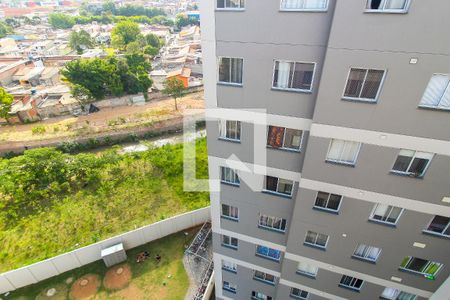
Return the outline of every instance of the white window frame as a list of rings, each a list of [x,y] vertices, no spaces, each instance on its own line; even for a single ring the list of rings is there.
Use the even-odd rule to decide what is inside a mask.
[[[427,275],[436,277],[437,275],[443,267],[444,265],[443,263],[435,262],[437,261],[432,261],[427,259],[423,259],[418,257],[411,256],[407,256],[403,259],[409,258],[409,259],[406,264],[407,265],[409,264],[411,260],[415,258],[418,259],[426,260],[427,262],[427,263],[423,269],[429,268],[428,267],[432,264],[439,264],[439,266],[435,273],[434,274],[430,274],[419,271],[414,270],[406,268],[406,265],[405,267],[399,266],[399,269],[402,270],[413,273],[422,275],[427,276]]]
[[[227,281],[223,281],[222,287],[224,291],[225,290],[232,293],[236,293],[237,291],[237,285],[231,283]]]
[[[221,245],[225,247],[234,249],[238,249],[239,241],[237,238],[222,234],[221,239]],[[224,242],[224,237],[227,237],[229,240],[229,244]],[[232,239],[235,239],[236,241],[236,245],[235,247],[232,243]]]
[[[276,276],[267,273],[262,271],[257,270],[253,270],[253,279],[259,281],[270,284],[271,285],[275,285],[276,277]],[[262,275],[263,278],[255,276],[257,272],[262,273],[263,277]],[[268,275],[273,277],[273,281],[267,279],[267,277]]]
[[[296,92],[311,93],[313,90],[314,81],[315,77],[317,63],[315,62],[297,61],[282,59],[274,59],[273,64],[272,80],[271,85],[273,90],[282,91],[289,91]],[[293,72],[295,72],[295,65],[296,63],[303,64],[312,64],[314,65],[313,70],[310,89],[306,90],[307,89],[289,88],[285,88],[275,87],[274,84],[275,72],[276,62],[294,63],[294,67],[292,71]],[[292,75],[292,79],[293,81],[293,77]]]
[[[222,260],[222,269],[226,271],[232,272],[233,273],[237,273],[237,264],[235,263],[224,260]]]
[[[303,12],[327,12],[328,10],[329,2],[330,1],[326,0],[326,3],[325,8],[310,8],[312,9],[306,8],[284,8],[283,5],[283,1],[285,0],[280,0],[280,11],[284,11]]]
[[[222,183],[235,186],[240,186],[240,180],[239,175],[236,169],[233,169],[229,167],[224,166],[220,166],[219,170],[220,174],[220,179],[221,183]],[[237,181],[228,181],[223,179],[222,176],[222,170],[224,169],[228,169],[234,172],[234,176]]]
[[[304,290],[298,289],[300,288],[295,288],[291,287],[290,290],[290,296],[296,299],[305,300],[307,300],[309,297],[309,292],[308,292]],[[306,292],[307,294],[307,296],[306,297],[302,297],[298,295],[294,295],[293,293],[293,289],[295,289],[299,290],[300,294],[302,293],[300,292]]]
[[[267,246],[260,245],[256,244],[258,245],[255,245],[255,255],[263,258],[271,260],[276,262],[280,262],[281,260],[282,255],[282,251],[277,249],[271,248]],[[278,251],[280,254],[279,258],[275,258],[271,256],[262,254],[258,252],[258,247],[263,247],[269,249],[269,251],[272,250]]]
[[[450,74],[438,73],[433,73],[428,82],[426,87],[418,106],[422,108],[432,109],[437,110],[449,111],[450,109],[450,107],[440,106],[439,107],[439,103],[437,106],[428,105],[424,105],[420,103],[425,94],[429,84],[433,76],[438,76],[438,75],[450,77]],[[450,89],[450,79],[446,89]],[[440,101],[442,100],[442,94]]]
[[[221,217],[235,221],[238,221],[239,219],[239,208],[235,206],[230,205],[222,203],[221,206]],[[237,217],[231,216],[231,215],[229,216],[225,215],[223,211],[223,206],[228,206],[231,214],[231,210],[234,209],[236,211]]]
[[[316,232],[311,230],[307,230],[306,234],[305,235],[304,242],[303,242],[304,244],[312,247],[321,249],[325,250],[327,247],[330,237],[330,236],[325,234]],[[317,240],[319,236],[319,235],[323,235],[327,236],[327,239],[324,246],[317,244]],[[315,233],[316,235],[314,243],[308,242],[306,241],[308,234],[308,232]]]
[[[258,227],[264,228],[270,230],[276,231],[278,232],[285,233],[287,228],[287,220],[281,217],[275,217],[259,213],[258,218]],[[273,224],[277,221],[280,220],[280,228],[278,228],[272,227],[265,225],[261,224],[261,217],[264,217],[272,220],[272,224]],[[283,219],[285,222],[285,226],[284,231],[282,228],[281,230],[281,226],[283,222]]]
[[[329,144],[326,157],[326,161],[329,162],[337,164],[347,165],[351,166],[355,166],[361,149],[362,143],[353,141],[338,139],[331,139]],[[352,142],[359,143],[357,151],[353,162],[348,162],[341,160],[329,159],[328,156],[330,150],[334,140],[338,140],[346,142]]]
[[[231,7],[225,7],[226,5],[226,0],[224,0],[224,7],[222,8],[218,7],[217,3],[219,2],[217,0],[213,0],[215,1],[215,9],[221,11],[243,11],[245,10],[245,0],[244,1],[244,6],[242,7],[235,8]],[[240,7],[240,2],[239,5]]]
[[[236,120],[230,120],[220,119],[218,123],[219,127],[219,139],[222,140],[237,142],[241,142],[242,124],[240,121]],[[227,137],[227,132],[228,128],[227,126],[227,122],[234,122],[236,127],[236,131],[239,127],[239,138],[231,138]]]
[[[242,87],[244,78],[243,79],[244,73],[244,58],[242,57],[237,57],[223,56],[219,56],[217,62],[217,83],[221,85],[225,85]],[[224,81],[220,81],[220,66],[221,60],[222,58],[235,59],[241,59],[242,61],[242,68],[241,72],[242,82],[240,83],[228,82]],[[230,76],[230,80],[231,78],[231,62],[230,65],[230,70],[229,68]]]
[[[339,212],[341,207],[342,201],[344,197],[341,195],[336,194],[328,192],[320,191],[319,190],[316,194],[316,196],[314,202],[314,206],[313,206],[315,209],[327,211],[335,213]],[[328,205],[331,195],[341,196],[340,197],[340,199],[338,207],[336,210],[328,208],[328,207],[317,206],[316,203],[319,193],[327,193],[328,195],[327,202],[326,200],[326,205]]]
[[[364,67],[350,67],[348,71],[347,78],[345,82],[343,93],[341,98],[345,100],[357,101],[361,102],[376,103],[378,102],[379,96],[383,87],[387,72],[387,69],[379,69]],[[366,70],[366,72],[363,80],[363,84],[360,92],[359,94],[360,96],[362,92],[367,78],[368,72],[369,70],[382,71],[383,71],[383,75],[376,95],[374,99],[368,98],[355,97],[345,96],[345,93],[349,78],[352,69],[362,69]]]
[[[390,225],[391,226],[396,226],[402,215],[405,209],[403,208],[387,204],[377,203],[376,202],[370,214],[369,219],[370,221],[382,224]],[[395,223],[380,220],[373,218],[374,216],[374,214],[378,206],[379,205],[386,205],[392,207],[388,215],[389,216],[392,211],[392,208],[401,208],[401,210],[395,222]]]
[[[341,279],[339,280],[341,281],[344,276],[351,278],[353,279],[351,281],[355,280],[354,284],[356,281],[361,280],[362,282],[360,287],[358,288],[353,285],[347,285],[340,282],[337,284],[341,287],[351,289],[349,290],[359,291],[361,290],[365,282],[364,280],[351,276],[346,275],[342,275]]]
[[[368,5],[371,0],[367,0],[366,3],[366,7],[365,12],[370,13],[391,13],[404,14],[408,12],[411,0],[406,0],[405,7],[406,8],[400,9],[385,9],[386,0],[383,0],[383,4],[382,2],[383,8],[381,9],[373,9],[367,8]]]
[[[450,235],[447,235],[443,233],[450,227],[450,222],[448,223],[442,231],[441,233],[436,232],[434,231],[428,230],[433,221],[438,215],[435,215],[428,223],[426,227],[423,231],[423,232],[434,235],[442,237],[450,238]],[[445,216],[440,216],[443,217]]]
[[[378,259],[382,251],[382,248],[377,247],[365,244],[357,244],[353,253],[352,256],[353,257],[357,259],[375,263]],[[368,248],[375,248],[379,250],[375,258],[373,259],[372,259],[367,256],[361,256],[356,254],[357,249],[361,246],[365,246],[366,250]],[[368,252],[370,252],[369,250]]]
[[[270,296],[268,296],[260,292],[254,291],[253,289],[251,299],[256,300],[272,300],[274,299]],[[253,296],[253,293],[257,295],[255,296]]]
[[[274,176],[273,176],[268,175],[264,176],[264,185],[263,192],[264,192],[281,196],[290,198],[292,197],[295,183],[293,180],[281,178]],[[280,179],[282,180],[291,181],[292,183],[292,188],[290,194],[283,193],[278,191],[279,189],[279,185]],[[267,177],[270,177],[277,178],[277,184],[276,191],[271,190],[267,189]]]
[[[296,152],[301,152],[302,150],[303,140],[304,134],[304,130],[300,129],[290,128],[281,126],[269,125],[269,126],[267,126],[266,145],[269,148],[277,150],[282,150]],[[267,141],[269,137],[270,132],[269,129],[270,126],[272,127],[284,128],[283,137],[283,143],[282,147],[277,148],[267,144]],[[289,129],[292,130],[296,130],[301,131],[299,147],[298,149],[286,147],[285,146],[286,131]]]
[[[406,175],[421,178],[424,176],[428,169],[435,155],[435,154],[428,152],[419,151],[407,149],[401,149],[398,153],[391,168],[390,172],[397,174]],[[418,152],[423,153],[432,154],[432,155],[424,169],[422,173],[417,176],[413,176],[415,174],[413,173],[408,171],[410,168]],[[410,151],[414,151],[414,153],[409,164],[407,168],[407,171],[401,171],[395,170],[393,169],[396,161],[397,161],[399,155],[402,150]]]
[[[399,299],[397,297],[402,293],[404,293],[409,294],[414,296],[415,297],[411,299],[413,300],[417,299],[417,295],[414,295],[410,293],[407,293],[397,289],[389,287],[386,287],[383,291],[381,295],[380,294],[380,299],[389,300],[395,300]],[[394,294],[393,297],[389,297],[385,296],[384,295],[386,291],[386,290],[390,290],[388,289],[393,290]]]
[[[296,274],[302,275],[313,278],[316,278],[319,268],[317,266],[304,262],[299,262],[297,266]],[[315,268],[315,272],[313,273],[300,269],[300,264],[303,264],[308,266],[309,267],[313,267]]]

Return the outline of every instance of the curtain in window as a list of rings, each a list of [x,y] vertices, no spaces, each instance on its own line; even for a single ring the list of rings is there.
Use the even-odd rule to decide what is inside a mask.
[[[450,107],[450,91],[448,87],[449,86],[450,76],[440,75],[433,75],[429,82],[421,101],[420,104],[426,106],[430,106],[434,107],[439,105],[441,101],[441,97],[445,99],[441,105]]]
[[[392,208],[389,214],[389,216],[386,216],[388,222],[395,223],[398,218],[399,218],[400,214],[402,211],[402,209],[398,207],[390,207]]]
[[[401,291],[397,297],[396,300],[414,300],[416,299],[416,295],[415,295]]]
[[[284,140],[284,146],[285,148],[298,149],[300,148],[300,145],[302,132],[301,130],[287,129],[286,128],[286,132]]]
[[[384,72],[385,71],[379,70],[369,70],[360,96],[362,98],[375,99],[377,95],[378,91],[380,87]]]
[[[303,4],[304,0],[282,0],[281,6],[282,8],[291,9],[298,9],[303,8]]]
[[[317,274],[316,273],[318,268],[315,266],[307,263],[301,262],[298,265],[298,269],[299,271],[313,275]]]
[[[293,182],[289,180],[281,179],[279,179],[278,182],[278,192],[290,195],[292,190]]]
[[[339,161],[340,159],[340,155],[344,146],[345,142],[346,141],[340,140],[332,140],[330,147],[330,148],[327,155],[327,159],[332,160]]]
[[[385,298],[386,299],[396,299],[396,297],[399,293],[399,290],[392,288],[385,288],[381,295],[381,297]]]
[[[375,219],[376,219],[380,220],[385,218],[388,213],[389,207],[388,205],[378,204],[377,205],[375,209],[373,214]]]
[[[242,83],[242,65],[243,61],[242,59],[234,58],[235,59],[231,59],[231,72],[230,76],[232,84],[233,83]]]
[[[353,142],[345,141],[341,156],[340,160],[346,162],[352,163],[355,161],[359,146],[359,143],[355,142]]]
[[[372,260],[376,260],[379,254],[380,250],[379,248],[373,247],[368,247],[368,250],[366,256],[367,258]]]
[[[327,0],[305,0],[304,7],[306,9],[324,9],[326,8]]]
[[[386,0],[385,10],[386,9],[404,9],[406,4],[407,0]]]
[[[271,126],[269,126],[269,129],[267,145],[277,148],[279,148],[283,146],[283,140],[285,128],[281,127]]]
[[[360,94],[366,72],[366,70],[362,69],[351,69],[348,79],[344,94],[344,96],[349,97],[353,97],[358,98]]]
[[[274,87],[283,88],[289,88],[290,80],[291,67],[292,63],[288,62],[279,62],[277,61],[275,66]]]
[[[309,243],[314,244],[316,239],[317,233],[310,231],[308,231],[305,238],[305,242]]]
[[[219,120],[219,133],[220,137],[225,137],[227,136],[226,132],[226,128],[227,122],[226,120]]]
[[[266,189],[268,190],[275,191],[277,190],[278,178],[269,176],[266,176]]]

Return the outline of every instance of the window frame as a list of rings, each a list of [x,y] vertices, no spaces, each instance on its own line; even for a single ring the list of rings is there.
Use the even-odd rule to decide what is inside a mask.
[[[319,270],[318,266],[313,265],[305,262],[300,261],[297,265],[296,274],[297,274],[311,278],[315,279],[317,277],[318,271]],[[315,267],[316,268],[315,273],[311,273],[300,269],[299,266],[302,262],[303,263],[309,266]]]
[[[354,167],[355,166],[358,159],[362,144],[361,142],[352,141],[348,140],[338,139],[332,138],[329,143],[328,149],[326,155],[325,161],[329,163],[341,165]],[[358,143],[358,149],[356,153],[355,158],[353,162],[347,162],[340,160],[329,159],[328,156],[332,145],[334,140],[338,141],[351,142]]]
[[[235,142],[241,142],[242,125],[241,121],[237,120],[233,120],[219,119],[218,126],[219,124],[219,139],[221,140]],[[236,130],[240,129],[239,130],[239,138],[231,138],[227,137],[228,133],[228,129],[227,122],[235,122],[236,126]],[[223,123],[221,122],[225,122],[225,136],[220,135],[223,133],[222,130]]]
[[[256,291],[252,290],[251,295],[251,299],[256,300],[272,300],[274,299],[270,296],[264,295],[266,294]],[[258,294],[259,294],[265,297],[266,298],[259,297]]]
[[[237,264],[229,261],[223,260],[222,261],[222,270],[223,270],[234,273],[236,274],[237,272]],[[231,264],[235,267],[233,268],[229,267],[225,265],[226,264],[224,263]]]
[[[445,111],[450,111],[450,107],[441,106],[437,105],[438,106],[423,105],[420,103],[422,100],[427,90],[429,84],[433,76],[437,76],[437,75],[449,77],[449,81],[446,89],[449,89],[450,87],[450,74],[440,73],[433,73],[428,82],[426,86],[423,94],[418,106],[420,108],[436,110]],[[441,101],[442,99],[442,98],[443,94],[441,97]]]
[[[215,10],[220,11],[244,11],[245,9],[245,0],[243,0],[244,4],[244,5],[242,8],[241,6],[238,8],[229,7],[225,7],[226,0],[224,0],[224,7],[222,8],[218,7],[218,0],[215,0]],[[239,2],[241,2],[240,0]]]
[[[313,207],[315,209],[333,213],[339,213],[343,198],[344,198],[344,196],[328,192],[320,191],[319,190],[316,194],[316,195]],[[328,197],[326,203],[328,205],[331,195],[341,196],[340,197],[339,204],[336,210],[328,208],[326,205],[325,207],[317,206],[316,204],[319,193],[327,193],[328,195]]]
[[[328,10],[329,4],[329,0],[326,0],[326,3],[325,8],[315,8],[311,9],[305,8],[284,8],[283,5],[283,1],[286,1],[284,0],[280,0],[280,8],[279,10],[283,12],[327,12]]]
[[[310,299],[309,298],[309,292],[308,292],[304,290],[302,290],[298,288],[291,287],[290,290],[290,295],[289,293],[290,297],[297,299],[304,300]],[[301,292],[305,292],[308,294],[306,295],[308,296],[304,297],[298,295],[294,295],[293,293],[293,289],[295,289],[299,291],[301,295]]]
[[[381,248],[366,244],[358,243],[355,248],[352,255],[352,258],[373,263],[376,263],[381,254],[382,250],[382,248]],[[359,247],[359,246],[363,245],[367,247],[365,248],[374,248],[379,249],[379,251],[376,256],[375,259],[371,259],[367,257],[357,255],[356,252]]]
[[[338,286],[343,288],[350,289],[350,290],[359,292],[362,288],[365,282],[364,280],[351,276],[345,275],[343,274],[339,283]],[[361,284],[358,289],[357,287],[351,285],[347,285],[340,282],[342,281],[344,277],[348,277],[353,279],[350,281],[356,280],[354,281],[361,280],[362,282]]]
[[[350,67],[348,71],[341,99],[343,100],[359,102],[366,103],[374,103],[374,104],[378,103],[379,97],[379,96],[384,85],[384,82],[386,78],[387,73],[387,69],[377,69],[365,67]],[[366,72],[363,80],[363,84],[360,91],[359,95],[361,95],[362,91],[363,91],[369,70],[382,71],[383,71],[383,75],[376,95],[374,99],[368,98],[353,97],[349,96],[345,96],[345,92],[347,87],[348,82],[352,69],[362,69],[366,70]]]
[[[450,238],[450,233],[449,235],[443,234],[449,229],[450,225],[450,222],[445,226],[441,233],[434,231],[428,229],[433,222],[436,217],[440,216],[439,215],[434,215],[433,217],[428,223],[425,230],[424,228],[422,231],[422,232],[440,237],[446,238]],[[446,216],[441,216],[439,217],[444,217]]]
[[[221,237],[221,246],[232,249],[236,250],[238,249],[239,241],[237,238],[222,234]],[[224,237],[227,237],[229,240],[229,244],[225,243],[224,241]],[[236,246],[232,244],[232,241],[233,239],[236,240]]]
[[[382,293],[379,297],[380,299],[387,300],[397,300],[400,294],[403,293],[405,293],[413,296],[415,297],[410,300],[415,300],[417,299],[417,295],[416,295],[402,291],[398,289],[390,287],[385,287],[385,288]],[[386,289],[392,289],[399,293],[395,294],[397,295],[394,295],[394,298],[390,297],[389,298],[382,295],[385,293]]]
[[[330,236],[326,234],[316,232],[311,230],[307,230],[305,236],[303,243],[305,245],[310,247],[317,248],[322,250],[326,250],[328,243],[330,239]],[[320,234],[323,235],[327,236],[327,239],[324,246],[320,245],[317,244],[317,240]],[[308,232],[311,232],[316,234],[315,240],[314,243],[311,243],[306,241],[308,234]]]
[[[253,280],[259,281],[270,285],[275,285],[276,280],[276,276],[271,274],[269,274],[265,272],[257,270],[253,270]],[[263,278],[259,277],[256,276],[257,271],[258,272],[262,274],[263,274]],[[267,280],[267,275],[271,276],[273,277],[273,281],[269,280]]]
[[[410,272],[419,275],[426,276],[424,277],[430,276],[434,278],[437,276],[440,271],[444,266],[444,265],[445,264],[434,261],[417,257],[411,256],[406,256],[398,268],[403,271]],[[406,267],[413,259],[418,259],[427,261],[426,265],[422,268],[426,270],[430,265],[435,264],[439,265],[437,269],[433,274],[420,271],[413,270]],[[406,262],[406,263],[403,262],[407,261]],[[406,265],[404,266],[401,265]]]
[[[282,251],[280,250],[271,248],[266,246],[260,245],[256,244],[258,245],[255,245],[255,255],[260,257],[263,258],[279,263],[281,261]],[[278,259],[271,256],[265,255],[258,252],[258,247],[263,247],[268,249],[268,254],[270,250],[278,251],[277,252],[279,253],[279,257]]]
[[[267,175],[265,175],[263,184],[264,184],[262,191],[262,192],[271,194],[284,197],[287,198],[292,198],[294,190],[295,181],[278,177]],[[292,183],[292,188],[290,194],[283,193],[278,191],[280,179],[293,182]],[[267,188],[267,177],[277,178],[277,184],[276,191],[275,191],[268,189]]]
[[[435,153],[419,151],[415,150],[407,149],[400,149],[400,150],[397,154],[390,170],[390,173],[394,174],[399,175],[407,176],[415,178],[423,178],[425,175],[432,161],[436,154]],[[422,173],[416,176],[411,172],[409,172],[409,170],[414,161],[416,157],[417,152],[432,154],[432,156],[428,161]],[[401,171],[395,170],[393,169],[398,158],[402,150],[413,151],[414,151],[414,155],[412,156],[407,168],[407,171]]]
[[[239,208],[235,206],[230,205],[222,203],[221,204],[221,217],[227,219],[234,221],[239,221]],[[230,211],[231,212],[231,208],[232,208],[236,209],[237,213],[237,217],[229,216],[225,215],[223,212],[223,206],[228,206]],[[230,212],[230,216],[231,214]]]
[[[244,58],[242,57],[219,56],[218,56],[217,67],[217,84],[221,85],[230,86],[241,87],[243,86],[244,76]],[[241,59],[242,61],[241,77],[242,81],[241,83],[236,83],[229,81],[231,82],[220,81],[220,68],[221,60],[222,58],[235,59]],[[231,81],[231,62],[229,71],[230,79]],[[230,9],[226,9],[224,10],[228,10]]]
[[[258,227],[261,228],[265,229],[282,233],[285,233],[287,228],[287,220],[281,217],[276,217],[264,214],[260,212],[258,215]],[[272,227],[264,225],[261,224],[261,217],[265,217],[268,219],[273,219],[272,225],[273,224],[278,220],[276,219],[280,219],[280,228],[282,227],[283,221],[284,220],[285,227],[284,230],[275,228],[276,227]]]
[[[277,91],[284,91],[300,93],[312,93],[313,89],[314,81],[316,73],[317,62],[296,61],[283,59],[274,59],[273,61],[272,80],[271,85],[271,89]],[[311,81],[311,85],[309,90],[304,89],[290,88],[283,88],[275,87],[274,84],[275,74],[276,62],[294,63],[294,70],[291,72],[295,72],[295,65],[296,63],[303,64],[313,64],[313,72]],[[293,81],[293,77],[292,75],[292,79]]]
[[[220,178],[220,182],[223,184],[225,184],[238,187],[240,186],[240,180],[239,175],[236,169],[235,169],[228,167],[224,166],[220,166],[219,169]],[[237,180],[236,182],[232,181],[227,181],[222,178],[222,169],[228,169],[234,172],[235,176],[236,176]]]
[[[388,204],[379,203],[375,203],[375,204],[369,216],[369,221],[381,224],[395,227],[400,219],[405,209],[401,207],[395,206]],[[395,223],[385,221],[376,219],[373,218],[375,212],[378,206],[379,205],[387,205],[389,208],[389,206],[393,208],[400,208],[401,210],[395,222]],[[388,216],[392,213],[392,209],[391,209],[388,215]]]
[[[410,0],[406,0],[405,7],[406,8],[400,9],[371,9],[367,8],[368,5],[371,0],[367,0],[366,3],[365,13],[383,13],[400,14],[404,14],[408,13],[411,1]],[[384,6],[386,3],[386,1],[384,0]]]
[[[301,129],[290,128],[281,126],[272,125],[268,125],[267,127],[266,142],[266,147],[271,149],[288,151],[293,152],[301,153],[302,152],[302,148],[304,135],[305,130]],[[282,147],[274,147],[268,144],[267,143],[269,137],[270,131],[270,127],[284,128],[283,137],[283,143]],[[298,149],[286,147],[285,146],[286,133],[288,129],[301,131],[299,147]]]
[[[228,281],[225,281],[225,279],[222,283],[222,289],[229,292],[236,294],[237,290],[237,286],[236,284],[232,284]],[[228,284],[225,284],[226,283]]]

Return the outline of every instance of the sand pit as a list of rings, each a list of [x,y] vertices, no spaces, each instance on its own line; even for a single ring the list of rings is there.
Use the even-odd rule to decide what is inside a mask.
[[[70,293],[71,298],[76,300],[89,298],[90,297],[96,294],[100,286],[100,280],[98,275],[92,274],[87,274],[89,275],[85,275],[74,282],[71,288]]]
[[[122,264],[115,266],[108,270],[104,278],[103,283],[105,288],[112,290],[117,290],[125,288],[129,283],[131,279],[132,276],[130,266],[127,264]]]

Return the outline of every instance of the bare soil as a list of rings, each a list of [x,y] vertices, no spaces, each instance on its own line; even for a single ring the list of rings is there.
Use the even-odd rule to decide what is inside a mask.
[[[80,278],[74,282],[71,288],[70,293],[70,298],[74,300],[79,300],[88,299],[96,294],[100,286],[101,281],[100,280],[99,276],[95,274],[89,274]],[[88,281],[86,285],[81,285],[84,280]]]
[[[116,266],[115,266],[108,270],[104,277],[103,284],[106,289],[113,290],[117,290],[122,289],[128,285],[131,280],[132,276],[131,270],[129,265],[127,264],[121,264]],[[118,269],[119,271],[119,269],[123,271],[119,274]]]

